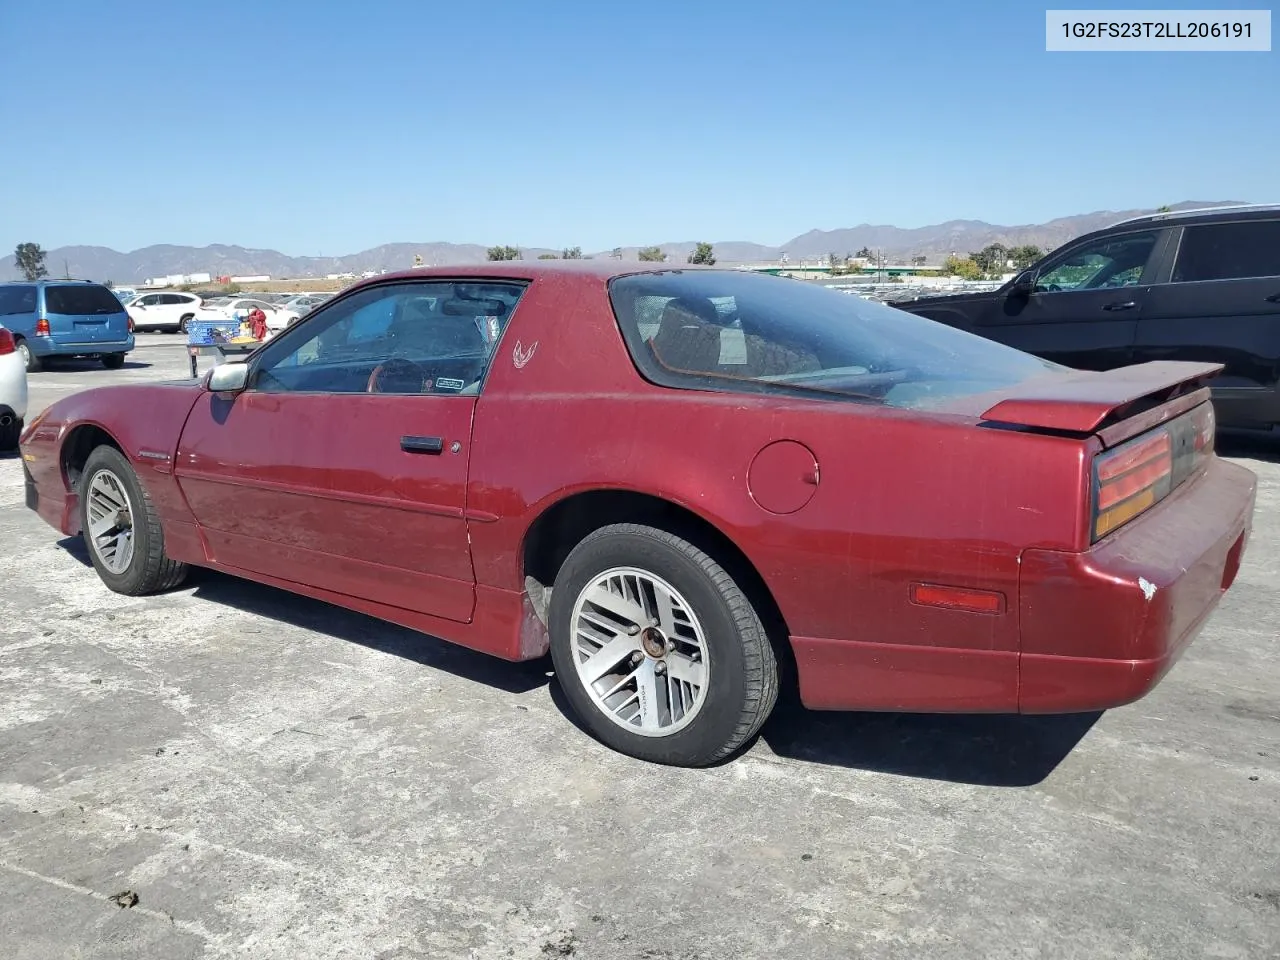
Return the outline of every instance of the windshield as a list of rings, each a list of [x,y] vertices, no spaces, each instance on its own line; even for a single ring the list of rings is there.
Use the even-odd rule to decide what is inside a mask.
[[[638,368],[649,379],[664,386],[846,398],[912,409],[1007,387],[1060,367],[1022,352],[903,311],[803,281],[736,271],[672,271],[618,277],[610,285],[610,296],[625,339]]]

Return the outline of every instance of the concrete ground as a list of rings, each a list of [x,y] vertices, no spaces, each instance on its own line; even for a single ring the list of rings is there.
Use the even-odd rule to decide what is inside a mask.
[[[1237,584],[1184,660],[1146,701],[1099,716],[1026,719],[779,713],[745,758],[705,772],[636,763],[596,745],[570,722],[547,663],[510,665],[277,590],[207,572],[168,596],[127,600],[102,587],[78,541],[63,540],[23,507],[19,459],[0,459],[0,948],[4,960],[67,958],[533,958],[1014,958],[1280,958],[1280,447],[1238,444],[1229,449],[1262,478],[1256,532]],[[82,364],[32,376],[35,407],[90,385],[183,375],[185,360],[178,338],[146,335],[123,371]]]

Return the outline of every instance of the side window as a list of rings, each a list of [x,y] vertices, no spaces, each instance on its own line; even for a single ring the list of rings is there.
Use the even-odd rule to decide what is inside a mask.
[[[182,296],[175,294],[164,294],[159,297],[160,304],[165,305],[175,305],[183,303],[184,301]]]
[[[0,316],[9,316],[35,312],[35,286],[14,285],[16,286],[0,286]]]
[[[1048,266],[1038,274],[1035,288],[1037,292],[1076,291],[1131,286],[1138,284],[1154,249],[1159,233],[1154,231],[1105,238],[1069,251],[1064,258]]]
[[[254,374],[254,389],[270,392],[436,394],[477,394],[498,340],[526,287],[519,283],[410,282],[367,288],[309,316],[306,326],[294,327],[264,347]]]
[[[1191,282],[1280,276],[1280,220],[1259,220],[1185,227],[1172,277],[1172,282]]]
[[[159,301],[159,295],[155,294],[149,294],[141,297],[136,301],[136,305],[145,307],[148,306],[155,306]]]

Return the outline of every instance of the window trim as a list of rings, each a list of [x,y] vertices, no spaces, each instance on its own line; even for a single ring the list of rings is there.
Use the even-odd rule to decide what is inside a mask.
[[[467,396],[474,400],[483,395],[497,355],[534,281],[525,278],[458,276],[435,276],[388,279],[344,291],[319,304],[299,320],[252,352],[245,361],[250,367],[246,381],[245,393],[267,393],[257,389],[257,382],[262,370],[263,358],[280,343],[286,355],[298,346],[286,346],[294,341],[300,345],[313,337],[304,332],[307,325],[313,325],[326,312],[370,291],[393,287],[427,286],[449,283],[498,284],[520,288],[520,294],[495,342],[475,395],[421,393],[415,394],[393,393],[351,393],[332,391],[289,391],[270,395],[309,396],[368,396],[403,399],[408,397],[437,398]]]

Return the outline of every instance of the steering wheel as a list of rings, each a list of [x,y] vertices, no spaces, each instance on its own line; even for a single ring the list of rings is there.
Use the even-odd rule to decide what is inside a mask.
[[[402,358],[391,358],[375,367],[371,372],[366,387],[367,393],[420,393],[429,391],[431,387],[431,380],[426,369],[418,363]]]

